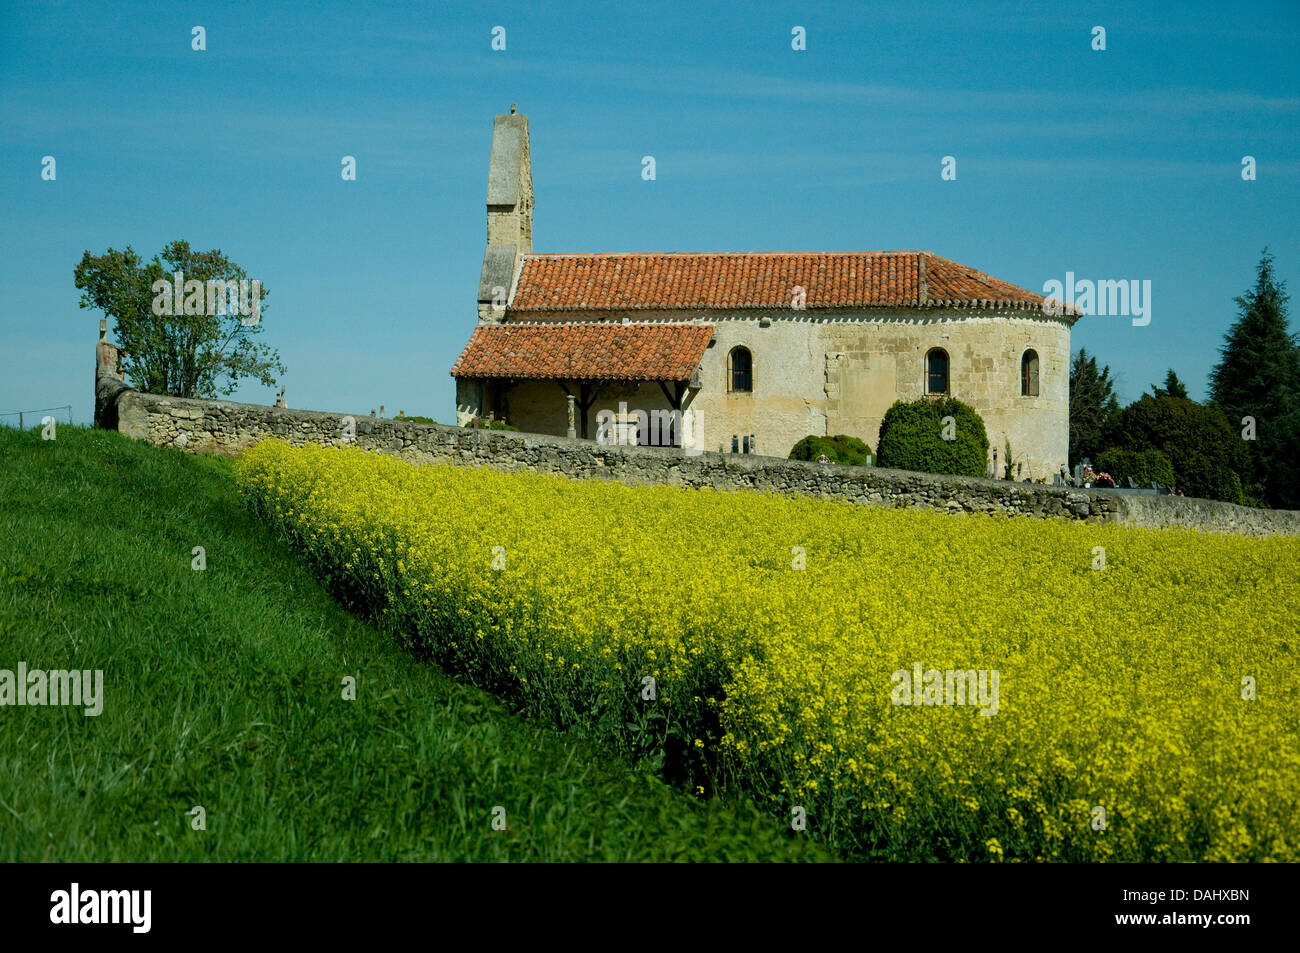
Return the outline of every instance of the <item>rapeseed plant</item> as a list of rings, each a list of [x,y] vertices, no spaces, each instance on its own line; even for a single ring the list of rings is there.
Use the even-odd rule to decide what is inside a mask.
[[[1257,539],[1016,518],[865,508],[838,501],[621,484],[443,465],[423,466],[350,448],[299,447],[268,440],[246,452],[236,468],[248,504],[301,548],[322,576],[393,624],[442,666],[512,699],[523,710],[564,728],[580,727],[655,763],[693,789],[737,783],[767,799],[781,816],[802,805],[811,831],[859,856],[898,860],[1300,860],[1299,539]],[[999,671],[1002,697],[993,718],[965,705],[901,706],[891,701],[891,674],[921,662],[933,671]],[[1092,569],[1094,546],[1106,547],[1106,569]],[[647,676],[656,684],[653,701],[643,696]]]

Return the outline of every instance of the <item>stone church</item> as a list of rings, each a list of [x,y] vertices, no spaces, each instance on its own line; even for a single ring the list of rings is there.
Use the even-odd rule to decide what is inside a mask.
[[[1081,313],[1068,307],[1059,316],[1045,312],[1042,296],[926,251],[682,253],[533,253],[532,238],[533,193],[528,120],[513,110],[495,117],[487,189],[487,243],[479,286],[477,325],[450,373],[456,379],[459,422],[494,416],[528,432],[682,446],[688,449],[784,456],[806,435],[857,435],[875,449],[882,417],[894,401],[949,394],[973,406],[985,421],[990,443],[990,472],[1002,473],[1008,442],[1019,479],[1048,480],[1067,463],[1070,329]]]

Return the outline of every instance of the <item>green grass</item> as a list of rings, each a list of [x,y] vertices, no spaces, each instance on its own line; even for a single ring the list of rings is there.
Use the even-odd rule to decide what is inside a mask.
[[[0,861],[707,860],[830,859],[827,853],[745,799],[700,801],[582,741],[521,721],[490,695],[455,683],[437,669],[402,652],[392,638],[337,606],[290,550],[239,508],[228,461],[151,448],[111,433],[60,425],[56,440],[0,427],[0,669],[103,669],[104,713],[88,718],[79,707],[0,707]],[[193,831],[187,811],[199,804],[206,810],[207,829]],[[341,698],[345,675],[357,677],[356,701]],[[195,545],[206,549],[206,571],[190,568]],[[493,830],[492,810],[504,806],[507,830]]]

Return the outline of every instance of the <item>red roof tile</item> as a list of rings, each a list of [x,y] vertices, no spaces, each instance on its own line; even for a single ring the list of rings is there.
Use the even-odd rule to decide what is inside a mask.
[[[551,324],[479,325],[450,373],[455,377],[485,377],[687,381],[693,375],[713,334],[712,326],[688,324],[617,324],[567,323]]]
[[[925,251],[870,251],[838,253],[763,253],[545,254],[527,255],[509,312],[723,309],[791,309],[795,286],[805,288],[807,309],[938,306],[1039,308],[1044,297]]]

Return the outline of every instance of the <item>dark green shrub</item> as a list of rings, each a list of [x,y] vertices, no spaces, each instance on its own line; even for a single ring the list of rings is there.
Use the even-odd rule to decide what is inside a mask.
[[[972,407],[954,398],[920,398],[911,402],[897,401],[886,413],[881,426],[877,461],[879,466],[924,472],[982,477],[987,476],[989,442],[982,419]],[[954,417],[954,440],[943,440],[943,417]]]
[[[393,419],[401,421],[427,423],[432,424],[437,422],[432,419],[425,416],[403,415],[399,415]]]
[[[862,440],[853,436],[840,434],[830,438],[839,455],[839,462],[852,465],[867,465],[867,458],[872,456],[872,449]]]
[[[809,435],[796,442],[787,459],[805,461],[815,461],[823,454],[833,461],[838,462],[838,458],[834,446],[828,437],[816,435]]]
[[[788,458],[794,460],[815,461],[824,453],[830,461],[841,464],[865,466],[872,455],[871,447],[859,438],[843,434],[834,436],[810,435],[800,440],[792,449]]]
[[[1251,465],[1248,446],[1221,411],[1184,398],[1147,395],[1124,409],[1108,428],[1102,443],[1110,448],[1136,451],[1159,450],[1172,465],[1175,484],[1185,495],[1241,503],[1246,502],[1241,474],[1249,474]]]
[[[1099,472],[1109,473],[1120,487],[1127,487],[1130,477],[1142,488],[1149,488],[1154,481],[1163,487],[1173,487],[1175,483],[1175,473],[1171,461],[1158,450],[1130,450],[1113,448],[1100,453],[1094,468]]]

